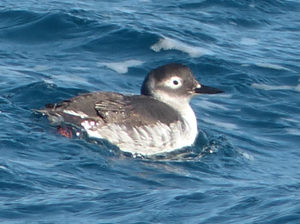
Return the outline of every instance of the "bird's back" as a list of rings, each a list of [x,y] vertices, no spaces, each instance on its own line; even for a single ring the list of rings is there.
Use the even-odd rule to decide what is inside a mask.
[[[49,120],[56,124],[64,123],[72,126],[76,126],[86,131],[90,137],[101,138],[105,139],[118,146],[124,151],[135,153],[139,153],[147,155],[170,151],[185,146],[187,142],[184,142],[185,137],[189,132],[188,128],[178,112],[168,105],[157,100],[149,96],[140,95],[126,96],[118,93],[102,92],[95,92],[81,95],[62,102],[57,104],[48,104],[45,109],[39,111],[48,116]]]
[[[80,125],[85,120],[93,120],[99,122],[104,125],[110,124],[135,126],[151,124],[159,121],[168,125],[173,122],[180,119],[180,116],[178,112],[168,105],[148,96],[138,95],[126,96],[118,93],[106,92],[95,92],[80,95],[60,103],[46,105],[46,108],[40,111],[48,116],[50,120],[75,124],[76,125]]]

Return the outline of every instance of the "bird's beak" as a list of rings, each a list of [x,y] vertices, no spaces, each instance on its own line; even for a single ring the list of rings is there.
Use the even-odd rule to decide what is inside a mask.
[[[222,93],[225,92],[216,88],[203,85],[199,84],[198,84],[194,90],[195,93],[200,94],[213,94]]]

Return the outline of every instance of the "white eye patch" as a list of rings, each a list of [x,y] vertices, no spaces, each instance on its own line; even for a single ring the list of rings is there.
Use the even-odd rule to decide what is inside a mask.
[[[181,78],[177,76],[174,76],[169,79],[165,81],[165,86],[170,87],[168,88],[176,89],[181,87],[182,85],[182,80]]]

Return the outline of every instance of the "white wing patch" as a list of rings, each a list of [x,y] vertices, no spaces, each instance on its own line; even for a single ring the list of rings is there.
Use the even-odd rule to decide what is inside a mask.
[[[86,114],[80,111],[74,112],[76,111],[70,110],[63,110],[63,113],[70,115],[79,117],[83,119],[83,118],[87,118],[90,117]]]

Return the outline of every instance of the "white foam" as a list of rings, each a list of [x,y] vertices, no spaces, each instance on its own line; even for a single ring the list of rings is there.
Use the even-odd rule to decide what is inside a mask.
[[[150,47],[153,51],[158,52],[162,50],[178,50],[184,52],[188,54],[192,57],[199,57],[205,55],[211,55],[215,54],[211,51],[207,49],[201,47],[197,47],[183,43],[183,42],[173,39],[165,37],[163,37],[156,43]]]
[[[300,123],[300,119],[298,120],[297,120],[294,118],[281,118],[281,120],[291,123],[295,124],[296,125],[299,121]]]
[[[133,67],[138,66],[143,64],[145,62],[138,60],[126,60],[128,61],[117,62],[113,62],[99,63],[99,65],[104,66],[105,66],[110,69],[122,74],[123,73],[127,73],[129,67]]]
[[[54,83],[54,81],[50,79],[43,79],[43,80],[46,84],[53,85]]]
[[[299,117],[295,117],[291,118],[281,118],[282,121],[286,123],[288,123],[288,125],[292,128],[284,128],[284,129],[288,134],[295,135],[299,135],[300,137],[300,129],[296,126],[298,126],[300,120]]]
[[[116,7],[118,8],[114,8],[120,11],[121,12],[127,13],[130,14],[136,13],[136,11],[131,8],[123,7]]]
[[[252,161],[254,160],[254,156],[248,153],[242,149],[240,148],[238,148],[237,151],[245,158]]]
[[[300,136],[300,132],[299,129],[293,128],[285,128],[285,130],[288,134]]]
[[[0,169],[4,170],[8,170],[8,168],[6,166],[2,165],[0,165]]]
[[[82,77],[80,77],[76,75],[72,75],[66,74],[68,75],[53,75],[52,79],[55,80],[67,83],[67,82],[70,83],[82,84],[85,83],[85,84],[89,84],[88,80]]]
[[[242,38],[240,42],[241,44],[249,46],[257,45],[258,44],[258,40],[251,38]]]
[[[257,65],[259,67],[268,68],[276,70],[283,70],[295,72],[296,71],[294,71],[290,69],[276,64],[266,63],[258,63],[254,64]]]
[[[82,71],[86,71],[90,68],[89,67],[81,66],[73,66],[72,69],[73,70],[81,72]]]
[[[300,83],[296,86],[280,85],[281,86],[270,85],[254,83],[250,86],[257,89],[261,89],[269,91],[270,90],[291,90],[300,92]]]

